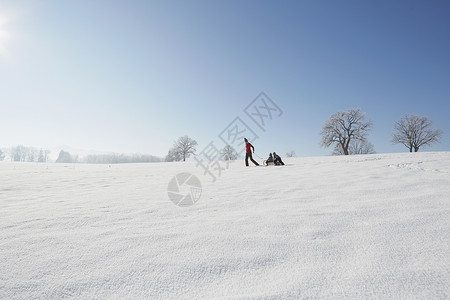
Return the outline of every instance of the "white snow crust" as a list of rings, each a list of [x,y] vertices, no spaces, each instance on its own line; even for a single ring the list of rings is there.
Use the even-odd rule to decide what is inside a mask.
[[[327,157],[284,158],[286,167],[245,167],[243,161],[232,162],[213,183],[194,162],[108,165],[23,163],[0,162],[0,299],[341,299],[450,299],[450,152],[426,152]],[[168,197],[168,183],[177,173],[190,172],[199,178],[202,184],[202,195],[194,206],[180,207],[173,204]]]

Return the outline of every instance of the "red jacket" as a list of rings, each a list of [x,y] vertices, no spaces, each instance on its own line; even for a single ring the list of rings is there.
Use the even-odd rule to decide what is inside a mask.
[[[252,147],[254,152],[254,146],[248,142],[246,144],[246,153],[251,153],[251,149]]]

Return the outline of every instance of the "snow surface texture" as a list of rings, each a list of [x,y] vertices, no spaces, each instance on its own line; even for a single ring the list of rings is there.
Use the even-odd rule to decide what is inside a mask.
[[[63,298],[100,299],[178,299],[182,298],[255,299],[450,299],[450,152],[436,153],[414,153],[329,157],[285,158],[286,167],[245,167],[243,160],[232,163],[213,184],[194,163],[163,163],[119,165],[49,164],[0,162],[0,299],[59,299]],[[179,207],[170,202],[167,191],[168,183],[177,173],[192,172],[201,180],[203,190],[199,201],[191,207]]]

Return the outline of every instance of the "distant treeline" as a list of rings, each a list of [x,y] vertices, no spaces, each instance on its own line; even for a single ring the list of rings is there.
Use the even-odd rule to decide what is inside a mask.
[[[72,155],[68,152],[61,150],[57,159],[55,163],[79,163],[102,164],[108,164],[131,163],[141,163],[158,162],[162,161],[161,158],[152,155],[140,154],[132,154],[130,155],[114,153],[104,154],[94,154],[79,158],[78,155]]]
[[[63,150],[61,150],[55,162],[58,163],[79,163],[102,164],[134,163],[162,162],[161,158],[152,155],[135,153],[136,154],[121,154],[117,153],[99,154],[94,154],[81,157]],[[6,159],[19,162],[49,162],[50,160],[49,155],[51,150],[45,149],[40,149],[33,147],[19,145],[14,147],[8,148],[0,149],[0,161]]]
[[[4,149],[0,149],[0,161],[3,160],[7,157],[12,161],[31,162],[48,162],[50,150],[46,149],[39,149],[34,147],[30,147],[21,145],[17,145],[17,146],[9,148]]]
[[[139,163],[158,162],[162,162],[161,158],[152,155],[140,154],[133,154],[129,155],[114,153],[110,154],[88,155],[81,161],[86,163],[101,164],[106,164],[127,163]]]

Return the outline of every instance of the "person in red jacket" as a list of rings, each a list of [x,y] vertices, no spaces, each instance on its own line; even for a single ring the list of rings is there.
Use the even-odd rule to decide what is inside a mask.
[[[250,144],[246,138],[244,138],[246,150],[246,155],[245,160],[246,166],[249,166],[248,160],[250,157],[250,159],[256,166],[260,166],[259,165],[252,157],[252,153],[251,149],[253,149],[253,154],[254,152],[254,147],[251,143]]]

